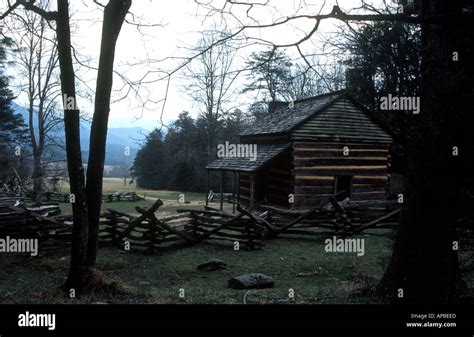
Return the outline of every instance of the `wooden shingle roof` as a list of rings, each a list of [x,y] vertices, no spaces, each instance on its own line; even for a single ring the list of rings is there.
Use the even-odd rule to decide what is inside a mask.
[[[322,95],[294,102],[294,107],[290,109],[289,103],[284,105],[280,101],[278,106],[274,112],[264,117],[262,121],[254,124],[248,127],[244,131],[240,133],[240,136],[251,135],[259,135],[281,133],[286,133],[290,131],[310,116],[319,111],[328,105],[344,93],[338,92],[336,93]]]
[[[255,136],[275,134],[283,134],[298,133],[303,134],[302,129],[306,128],[305,134],[311,139],[331,140],[335,141],[350,140],[383,143],[391,143],[392,139],[390,135],[383,130],[378,124],[371,119],[361,106],[356,103],[346,92],[334,92],[297,101],[295,101],[293,108],[288,104],[282,105],[280,102],[274,112],[268,115],[260,122],[249,127],[244,131],[240,133],[240,136]],[[338,104],[344,107],[331,108]]]
[[[213,161],[206,166],[207,169],[216,170],[223,170],[247,172],[253,172],[271,161],[271,160],[290,147],[292,145],[289,143],[285,143],[281,144],[257,144],[257,154],[255,160],[251,160],[250,158],[238,157],[226,157],[218,158]]]

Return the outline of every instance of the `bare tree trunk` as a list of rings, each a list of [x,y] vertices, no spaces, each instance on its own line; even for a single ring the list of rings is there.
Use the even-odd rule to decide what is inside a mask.
[[[54,115],[54,102],[59,95],[57,91],[60,84],[55,81],[54,76],[57,68],[58,60],[56,43],[51,38],[47,31],[47,23],[45,18],[29,11],[25,11],[24,15],[18,17],[20,23],[7,23],[8,28],[12,35],[17,49],[19,76],[28,80],[28,84],[25,88],[29,103],[28,110],[28,125],[33,157],[33,170],[32,174],[33,186],[33,195],[36,196],[44,190],[44,180],[43,157],[46,144],[46,137],[55,125],[60,124],[60,118]],[[50,10],[50,0],[40,2],[38,9]]]
[[[36,198],[36,195],[41,191],[42,187],[39,180],[42,176],[41,169],[41,155],[43,155],[39,153],[39,146],[36,140],[35,129],[33,119],[34,121],[34,101],[33,94],[31,94],[32,88],[30,88],[29,107],[28,111],[29,117],[29,125],[28,125],[32,148],[33,156],[33,171],[32,175],[33,183],[33,198]]]
[[[45,141],[45,133],[43,119],[43,111],[44,100],[41,96],[39,101],[38,118],[38,141],[33,141],[33,172],[32,176],[33,180],[33,195],[36,197],[39,193],[43,191],[44,185],[43,180],[43,176],[42,159],[44,151]],[[38,91],[42,96],[41,90],[38,84],[39,89]],[[34,129],[34,125],[30,125],[30,129]],[[34,138],[34,130],[31,132]],[[33,111],[30,111],[30,114],[33,114]],[[37,83],[40,83],[39,79]]]
[[[41,192],[43,191],[43,173],[41,157],[42,157],[42,153],[39,153],[39,151],[33,150],[33,171],[32,175],[33,183],[33,195],[36,196]]]
[[[42,160],[44,152],[45,145],[45,141],[44,112],[44,106],[45,102],[44,98],[44,94],[41,90],[40,81],[41,77],[41,73],[39,71],[38,78],[38,91],[40,98],[39,97],[38,120],[38,142],[34,142],[33,155],[34,159],[33,164],[33,174],[34,184],[33,191],[35,196],[36,195],[44,190],[44,174],[42,164]],[[42,52],[41,48],[39,52]]]
[[[83,164],[82,163],[80,141],[80,123],[79,112],[76,102],[75,77],[72,60],[71,49],[68,0],[57,0],[58,15],[57,18],[57,29],[58,51],[61,76],[61,89],[63,96],[67,97],[67,100],[74,102],[74,109],[69,109],[66,105],[64,108],[64,118],[66,141],[67,160],[68,166],[70,189],[72,194],[75,199],[72,204],[73,216],[73,225],[71,259],[69,275],[65,285],[65,291],[74,288],[78,294],[82,291],[87,273],[86,256],[87,252],[88,232],[87,209],[85,194],[85,181]]]
[[[420,2],[420,17],[424,20],[422,26],[422,50],[421,113],[412,117],[412,126],[409,132],[407,181],[408,193],[390,264],[379,286],[379,292],[391,302],[422,303],[426,304],[455,302],[457,298],[457,286],[459,279],[459,268],[456,248],[456,234],[455,226],[458,214],[459,193],[466,182],[472,176],[474,143],[472,129],[471,109],[474,93],[471,81],[474,75],[472,63],[474,52],[472,45],[474,34],[473,24],[457,15],[466,7],[472,8],[474,1],[455,1],[434,0]],[[458,147],[459,153],[456,157],[454,147]],[[455,60],[456,51],[459,60]]]
[[[87,196],[89,231],[89,235],[87,257],[87,264],[91,267],[95,265],[97,252],[98,240],[98,234],[102,196],[102,184],[106,145],[107,129],[110,106],[110,101],[113,77],[113,70],[116,42],[126,15],[131,5],[131,0],[125,1],[111,1],[105,6],[102,33],[102,37],[96,89],[95,106],[91,130],[86,192]]]
[[[90,140],[91,146],[89,161],[90,168],[88,172],[88,200],[86,200],[86,192],[85,177],[81,154],[80,137],[80,121],[76,98],[75,77],[72,59],[69,7],[69,0],[57,0],[57,12],[45,10],[28,1],[19,1],[9,5],[5,13],[0,15],[1,20],[21,5],[27,9],[37,13],[47,20],[56,21],[57,48],[60,71],[61,93],[63,97],[67,160],[73,216],[72,245],[71,254],[70,271],[64,286],[66,292],[73,288],[76,294],[81,294],[86,286],[94,282],[92,266],[94,266],[97,252],[98,226],[101,202],[102,181],[105,151],[105,145],[112,84],[114,54],[117,39],[126,15],[131,5],[131,0],[111,0],[105,7],[102,39],[97,84],[95,107]],[[44,119],[39,117],[39,126],[42,130],[36,152],[40,159],[44,149]],[[43,94],[38,116],[42,117],[43,104],[47,94]],[[91,231],[89,234],[88,202],[91,206]],[[30,98],[30,111],[33,112],[33,104]],[[52,62],[48,66],[54,68],[56,62]],[[31,112],[29,125],[33,125]],[[32,142],[37,141],[32,136]]]

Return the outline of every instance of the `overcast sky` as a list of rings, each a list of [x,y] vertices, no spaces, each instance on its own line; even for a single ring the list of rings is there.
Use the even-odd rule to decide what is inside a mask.
[[[169,71],[175,68],[181,61],[175,59],[158,62],[147,62],[147,60],[157,60],[169,57],[185,57],[190,55],[188,48],[197,45],[200,36],[198,32],[214,27],[231,30],[239,26],[237,20],[228,15],[223,16],[219,14],[207,15],[209,10],[192,0],[156,1],[146,0],[134,0],[127,20],[149,24],[161,24],[161,26],[143,27],[139,30],[136,25],[124,24],[117,43],[115,69],[134,81],[150,71],[164,70]],[[140,126],[151,129],[160,125],[159,121],[163,110],[163,121],[175,120],[179,113],[186,110],[196,117],[199,111],[183,90],[179,72],[171,78],[165,109],[160,101],[165,97],[167,80],[155,81],[164,75],[156,72],[145,78],[152,82],[141,87],[138,98],[132,91],[127,94],[125,90],[115,93],[114,98],[127,97],[112,104],[109,126]],[[89,65],[96,67],[99,53],[102,18],[102,11],[91,1],[72,1],[73,44],[83,59],[89,58]],[[304,13],[313,14],[319,12],[328,13],[337,1],[306,0],[275,0],[269,2],[274,6],[254,7],[250,13],[253,18],[258,18],[263,23],[269,23],[280,18]],[[291,43],[299,39],[315,25],[313,20],[300,20],[294,25],[262,30],[249,30],[247,34],[277,43]],[[324,20],[314,38],[303,45],[304,51],[317,53],[321,51],[320,37],[335,31],[335,20]],[[78,68],[78,74],[91,89],[95,88],[96,72],[85,68]],[[244,63],[250,52],[264,49],[261,45],[245,48],[239,53],[234,61],[237,68]],[[247,6],[234,6],[233,10],[238,20],[253,23],[246,15]],[[344,9],[354,8],[361,4],[358,0],[339,0],[339,6]],[[92,98],[79,100],[80,109],[88,113],[92,112]],[[250,99],[244,95],[236,97],[238,105],[245,109]],[[122,85],[122,81],[115,76],[113,89],[118,90]],[[142,104],[148,98],[159,103]],[[216,7],[222,6],[222,0],[216,0]],[[296,57],[295,50],[287,50],[289,54]],[[243,75],[237,85],[246,82]],[[326,7],[321,8],[324,2]],[[136,118],[140,119],[133,123]]]

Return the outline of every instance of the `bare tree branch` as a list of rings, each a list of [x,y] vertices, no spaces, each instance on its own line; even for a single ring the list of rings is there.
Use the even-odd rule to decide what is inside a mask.
[[[8,6],[5,12],[0,15],[0,20],[2,20],[8,16],[11,13],[16,10],[19,6],[23,6],[25,9],[29,10],[38,14],[46,20],[53,21],[57,19],[58,12],[54,11],[48,11],[33,4],[36,2],[33,0],[17,0],[15,3],[11,4],[10,0],[8,0]]]

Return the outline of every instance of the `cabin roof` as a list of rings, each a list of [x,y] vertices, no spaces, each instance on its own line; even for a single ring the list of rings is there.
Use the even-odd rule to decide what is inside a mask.
[[[339,91],[295,101],[293,108],[290,108],[289,103],[276,102],[274,112],[264,117],[261,122],[253,124],[240,133],[240,136],[258,136],[274,134],[288,134],[306,123],[310,119],[314,120],[314,125],[318,129],[313,129],[312,134],[313,138],[318,138],[326,140],[355,140],[385,143],[392,143],[392,137],[387,133],[375,122],[370,118],[365,109],[356,102],[344,91]],[[346,96],[357,107],[358,112],[348,111],[343,113],[326,108],[336,101]]]
[[[206,166],[207,169],[216,170],[225,170],[247,172],[253,172],[260,168],[271,161],[271,160],[290,147],[292,143],[283,143],[281,144],[257,144],[257,154],[256,159],[252,161],[251,158],[235,157],[226,157],[218,158],[213,161]]]

